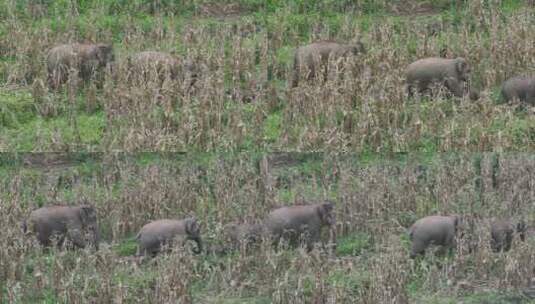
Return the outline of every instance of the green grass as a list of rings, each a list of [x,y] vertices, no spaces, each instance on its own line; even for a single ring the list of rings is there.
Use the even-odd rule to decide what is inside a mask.
[[[96,28],[104,32],[114,41],[118,53],[123,52],[124,29],[133,22],[139,25],[142,31],[150,33],[160,24],[175,27],[179,33],[186,26],[205,26],[207,31],[231,24],[253,24],[265,30],[244,38],[244,46],[256,44],[264,38],[265,33],[274,32],[283,33],[280,47],[267,50],[273,54],[271,64],[279,68],[290,67],[292,60],[294,47],[311,39],[312,25],[321,20],[328,32],[335,35],[344,24],[358,24],[361,31],[367,31],[370,25],[379,21],[397,25],[401,31],[412,18],[405,16],[391,16],[385,9],[385,1],[300,1],[237,1],[246,8],[243,17],[235,19],[191,18],[199,10],[201,3],[182,3],[161,2],[164,12],[174,15],[153,15],[147,10],[149,2],[137,1],[130,3],[100,0],[93,3],[78,3],[78,16],[73,19],[52,17],[65,14],[68,10],[67,2],[51,2],[47,15],[41,18],[28,18],[24,5],[18,5],[19,25],[35,28],[48,28],[62,32],[71,29],[81,37],[86,37]],[[74,131],[68,117],[70,111],[64,96],[48,96],[50,105],[60,112],[57,117],[42,119],[37,110],[38,105],[32,99],[29,87],[16,90],[0,89],[0,149],[4,151],[31,151],[36,149],[61,150],[72,144],[87,150],[102,149],[104,130],[107,126],[103,112],[85,113],[85,96],[79,94],[75,111],[78,124],[78,133]],[[490,125],[481,125],[471,129],[469,144],[474,144],[487,134],[494,137],[502,135],[511,140],[511,145],[518,151],[535,140],[532,136],[535,126],[532,117],[521,113],[512,118],[500,117]],[[283,100],[272,112],[264,113],[265,117],[258,131],[248,133],[240,142],[236,142],[234,148],[243,151],[254,150],[261,146],[269,148],[280,147],[278,141],[285,132],[287,122],[283,116],[285,104]],[[444,137],[435,130],[427,129],[416,139],[399,148],[391,137],[391,131],[382,130],[384,139],[380,146],[383,151],[416,151],[432,153],[441,151],[440,144]],[[452,102],[448,100],[438,101],[438,106],[430,105],[436,101],[425,102],[407,108],[409,116],[418,112],[424,126],[432,124],[438,110],[460,122],[471,118],[452,115]],[[465,10],[455,11],[455,6],[448,1],[425,1],[440,10],[440,14],[433,16],[420,16],[413,18],[423,23],[433,20],[467,20],[469,12]],[[260,105],[238,106],[231,100],[225,102],[224,123],[229,123],[229,111],[234,111],[246,118],[243,122],[245,130],[255,130],[257,111],[264,111]],[[521,10],[522,1],[508,0],[501,3],[505,16]],[[401,49],[408,48],[415,54],[417,39],[401,40],[394,36],[391,42]],[[311,121],[300,121],[288,134],[300,134]],[[279,90],[285,89],[285,80],[275,76],[269,82]],[[187,49],[186,45],[166,45],[162,49],[177,50],[184,55]],[[448,32],[439,34],[439,40],[446,44],[453,42]],[[220,145],[225,148],[215,147],[215,151],[225,150],[231,139],[222,136]],[[321,128],[325,127],[327,117],[322,117],[314,122]],[[6,56],[2,60],[8,65],[17,58]],[[374,143],[365,141],[371,152],[377,150]],[[452,131],[462,134],[465,130],[463,124]],[[152,119],[159,119],[162,113],[151,113]],[[173,119],[180,121],[180,109]],[[225,47],[226,53],[232,47],[229,42]],[[460,49],[460,45],[449,46],[453,49]],[[0,32],[8,30],[4,26],[0,26]],[[497,92],[498,87],[489,89]],[[135,7],[143,9],[131,11]],[[52,143],[52,138],[60,142]],[[205,43],[213,44],[216,40]],[[356,37],[345,37],[349,40]]]
[[[337,243],[336,254],[339,256],[355,256],[360,255],[363,251],[368,250],[372,248],[371,240],[370,236],[362,233],[361,234],[357,234],[345,236],[342,238],[337,239]]]
[[[38,117],[29,121],[21,127],[13,129],[7,128],[1,130],[0,135],[6,142],[7,150],[16,151],[53,150],[65,150],[65,148],[57,147],[53,146],[54,142],[49,141],[53,138],[58,138],[61,144],[67,145],[74,144],[82,144],[84,150],[92,150],[91,147],[96,146],[102,141],[105,124],[104,112],[99,112],[91,115],[85,114],[81,114],[76,117],[76,123],[78,132],[75,131],[74,124],[65,117],[57,117],[49,119]]]
[[[132,256],[136,254],[137,248],[137,241],[133,238],[129,239],[127,239],[121,243],[117,244],[113,249],[113,251],[117,253],[117,255],[122,256]]]

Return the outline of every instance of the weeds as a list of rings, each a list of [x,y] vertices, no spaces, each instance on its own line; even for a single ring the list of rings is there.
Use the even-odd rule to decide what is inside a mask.
[[[346,16],[333,8],[332,14],[319,13],[323,1],[309,7],[303,3],[289,4],[286,10],[264,8],[264,15],[250,15],[242,11],[237,18],[217,20],[184,16],[173,17],[157,14],[134,14],[127,10],[110,20],[107,14],[110,3],[98,1],[91,5],[79,7],[55,23],[46,15],[31,21],[16,14],[1,28],[9,39],[0,40],[0,48],[3,52],[2,69],[6,85],[17,85],[17,89],[2,87],[2,95],[15,96],[32,93],[34,110],[23,113],[9,102],[2,102],[2,117],[24,117],[16,123],[7,120],[0,134],[1,150],[48,151],[66,150],[71,151],[230,151],[256,149],[308,151],[326,150],[394,152],[413,151],[430,152],[455,151],[528,151],[532,149],[534,128],[531,110],[497,102],[496,92],[502,81],[511,76],[528,72],[531,65],[530,11],[510,10],[506,13],[497,5],[471,2],[456,10],[433,17],[379,17],[369,24],[369,15],[358,15],[350,8]],[[70,41],[114,42],[117,60],[116,75],[108,75],[101,91],[89,85],[77,89],[74,97],[67,92],[53,93],[43,87],[46,77],[44,60],[48,49],[57,44]],[[404,67],[419,58],[445,53],[448,57],[464,56],[472,66],[472,85],[482,89],[482,98],[477,102],[441,98],[417,100],[408,99],[404,82]],[[350,62],[348,68],[358,75],[322,83],[304,84],[291,90],[287,85],[292,73],[293,48],[317,39],[336,39],[349,42],[361,39],[369,51],[356,62]],[[163,86],[149,83],[141,85],[131,77],[126,58],[132,54],[143,50],[158,50],[177,53],[200,69],[194,88],[189,89],[189,79],[168,79]],[[61,128],[53,137],[48,134],[46,126],[35,126],[36,122],[66,117],[76,134],[68,134]],[[95,132],[78,125],[78,117],[91,114],[104,128],[96,142],[84,137]],[[262,5],[243,2],[244,6],[259,9]],[[387,13],[388,7],[382,2],[377,4]],[[60,13],[48,6],[48,14]],[[21,12],[10,4],[5,4],[11,10]],[[196,9],[186,5],[184,13]],[[356,3],[365,8],[367,1]]]
[[[269,155],[267,168],[261,175],[258,163],[264,155],[247,153],[212,157],[165,154],[134,157],[123,154],[95,156],[88,154],[62,161],[61,157],[49,158],[48,165],[24,156],[26,165],[20,163],[24,155],[12,156],[0,173],[2,189],[0,211],[3,247],[0,251],[0,283],[8,289],[2,293],[6,301],[19,302],[51,299],[55,301],[93,299],[98,302],[111,298],[126,301],[157,299],[164,302],[206,302],[224,299],[267,299],[280,303],[299,302],[353,303],[356,298],[366,303],[391,302],[401,303],[416,302],[429,297],[462,298],[491,289],[512,295],[525,286],[532,276],[533,235],[529,235],[526,242],[514,241],[512,250],[505,254],[493,254],[490,248],[488,220],[494,217],[512,217],[525,216],[528,223],[533,224],[533,156],[528,154],[447,154],[423,159],[417,156],[368,160],[364,158],[319,154],[289,156]],[[149,220],[163,218],[180,218],[193,214],[200,220],[206,244],[218,244],[223,224],[261,218],[276,206],[309,201],[328,197],[336,202],[338,245],[335,257],[316,250],[309,254],[299,249],[277,250],[265,244],[249,251],[239,251],[225,255],[205,254],[198,256],[180,250],[140,264],[134,259],[135,244],[131,238]],[[22,235],[18,224],[33,209],[53,201],[79,202],[86,199],[97,207],[104,243],[96,254],[91,250],[66,251],[42,251],[34,239]],[[436,257],[431,253],[415,261],[408,259],[408,242],[405,231],[416,219],[429,214],[454,214],[473,218],[476,224],[470,232],[471,238],[460,240],[455,255]],[[469,254],[468,247],[477,249]],[[271,180],[270,188],[263,184]]]

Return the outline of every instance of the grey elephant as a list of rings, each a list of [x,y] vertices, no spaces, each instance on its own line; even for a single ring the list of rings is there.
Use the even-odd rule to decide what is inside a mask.
[[[461,97],[468,93],[472,99],[476,99],[480,96],[476,91],[470,92],[465,89],[471,70],[470,66],[465,59],[460,57],[453,59],[448,59],[436,57],[432,57],[418,60],[410,64],[406,69],[406,79],[408,87],[409,96],[413,95],[415,91],[422,93],[429,91],[433,85],[444,85],[455,97]]]
[[[136,237],[138,244],[138,255],[155,255],[161,251],[163,246],[172,246],[177,242],[183,244],[188,240],[192,240],[196,242],[197,246],[193,253],[200,253],[202,250],[202,243],[200,233],[200,227],[197,221],[193,216],[182,220],[164,219],[151,222],[142,227]]]
[[[27,222],[23,223],[23,230],[32,232],[37,236],[37,240],[44,246],[50,246],[55,237],[59,246],[63,245],[65,239],[72,243],[75,247],[84,248],[88,243],[92,243],[96,250],[99,248],[100,234],[97,221],[97,215],[94,207],[89,205],[73,206],[54,205],[40,208],[35,210],[31,213]]]
[[[158,51],[144,51],[135,54],[130,57],[128,63],[130,76],[133,77],[140,75],[143,82],[149,81],[151,76],[156,75],[161,83],[167,78],[174,80],[180,77],[183,80],[189,80],[191,86],[193,85],[198,75],[195,65],[189,61],[172,54]]]
[[[246,249],[248,249],[255,244],[261,242],[263,237],[265,233],[264,225],[260,223],[243,223],[241,224],[233,223],[228,225],[224,227],[223,233],[227,247],[230,247],[232,249],[237,249],[244,245]]]
[[[409,237],[412,243],[410,257],[414,258],[420,254],[424,254],[426,249],[431,245],[440,246],[443,248],[456,248],[456,236],[460,220],[459,216],[427,216],[416,221],[409,229]]]
[[[507,80],[503,83],[501,91],[502,96],[505,101],[509,102],[515,99],[528,104],[535,107],[535,77],[531,76],[517,76],[519,77],[514,77]]]
[[[525,222],[521,220],[515,225],[511,220],[501,219],[496,219],[491,224],[491,248],[494,252],[509,251],[513,240],[515,231],[517,232],[521,241],[524,241],[525,239],[527,229]]]
[[[276,245],[283,239],[287,241],[294,246],[304,242],[309,251],[313,249],[314,244],[320,241],[322,227],[329,228],[331,241],[334,243],[336,237],[335,232],[335,223],[334,204],[331,202],[324,202],[324,203],[305,205],[298,205],[278,208],[269,213],[263,223],[267,233],[271,236]]]
[[[109,44],[89,44],[73,43],[71,44],[64,44],[56,46],[49,50],[47,56],[46,60],[48,75],[48,83],[51,88],[56,89],[62,84],[66,82],[68,78],[70,69],[73,69],[77,71],[80,78],[84,80],[88,80],[97,75],[102,69],[114,61],[113,45]]]
[[[345,58],[359,54],[366,53],[365,47],[360,41],[355,44],[345,44],[333,41],[319,41],[303,46],[297,48],[294,55],[293,74],[291,84],[292,87],[296,87],[299,83],[302,76],[306,76],[306,80],[311,80],[315,77],[317,68],[321,75],[326,79],[329,72],[328,67],[329,60],[337,61],[342,58]]]

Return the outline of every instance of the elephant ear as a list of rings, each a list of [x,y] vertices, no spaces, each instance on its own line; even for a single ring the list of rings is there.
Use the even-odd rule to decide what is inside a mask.
[[[459,75],[463,76],[466,74],[470,72],[468,65],[468,64],[464,58],[458,57],[455,61],[456,70],[458,74]]]
[[[96,222],[96,212],[93,206],[89,205],[82,205],[80,208],[80,217],[82,222],[84,226],[86,226],[90,223]]]
[[[110,44],[98,44],[97,47],[97,56],[98,60],[102,63],[113,61],[113,46]]]
[[[517,233],[519,233],[519,235],[522,241],[526,240],[525,239],[526,234],[527,230],[527,226],[524,220],[523,219],[519,221],[516,226]]]
[[[332,202],[328,201],[318,206],[317,209],[318,214],[322,221],[327,224],[330,225],[334,224],[334,215],[333,213],[334,205]]]
[[[461,228],[462,220],[460,216],[458,215],[453,215],[451,216],[453,223],[454,227],[456,232]]]
[[[186,231],[189,235],[194,236],[196,236],[200,234],[200,227],[196,219],[195,218],[191,218],[186,220]]]

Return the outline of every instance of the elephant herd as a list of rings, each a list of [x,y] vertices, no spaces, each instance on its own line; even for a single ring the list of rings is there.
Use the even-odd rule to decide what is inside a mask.
[[[479,98],[479,92],[467,87],[471,70],[470,64],[463,58],[448,59],[437,57],[431,57],[418,60],[408,65],[405,71],[405,75],[409,97],[416,93],[429,93],[434,86],[445,88],[448,93],[459,98],[467,94],[473,101]],[[82,79],[87,81],[96,76],[107,66],[112,67],[115,59],[112,45],[107,44],[71,43],[56,46],[49,50],[46,60],[49,86],[55,90],[67,81],[70,71],[75,72]],[[367,52],[361,41],[354,44],[347,44],[334,41],[321,40],[295,49],[293,69],[290,85],[295,88],[301,82],[311,80],[320,75],[326,79],[331,72],[342,71],[344,60],[358,60],[359,55]],[[144,51],[128,57],[129,74],[136,76],[140,75],[144,81],[154,80],[148,72],[154,71],[161,82],[166,77],[173,79],[181,77],[186,80],[188,76],[194,81],[200,70],[196,65],[175,55],[157,51]],[[518,76],[505,81],[502,86],[501,93],[504,100],[508,102],[515,99],[531,105],[535,105],[535,76]]]
[[[327,201],[322,203],[306,205],[298,205],[278,208],[269,213],[261,223],[255,224],[231,224],[226,226],[224,230],[224,238],[230,241],[225,245],[225,249],[236,249],[240,243],[258,241],[264,238],[269,238],[275,243],[279,243],[284,240],[295,246],[304,242],[308,250],[312,250],[314,245],[320,241],[322,228],[328,227],[333,236],[335,227],[334,204]],[[55,241],[57,245],[63,246],[66,239],[71,247],[83,248],[90,243],[98,250],[100,238],[95,208],[89,205],[74,206],[52,205],[33,210],[22,225],[23,232],[35,236],[41,245],[49,246]],[[138,243],[138,255],[148,255],[152,256],[162,251],[162,247],[174,244],[183,244],[190,239],[198,244],[195,253],[200,253],[203,249],[200,226],[195,217],[189,217],[181,220],[167,219],[155,220],[143,226],[135,238]]]
[[[333,201],[325,201],[320,203],[280,207],[273,210],[263,219],[253,224],[230,224],[226,225],[220,238],[226,243],[217,252],[222,253],[240,248],[243,244],[247,248],[266,239],[275,246],[283,242],[294,247],[303,246],[310,252],[317,244],[326,245],[336,245],[336,221]],[[34,235],[42,246],[49,246],[54,243],[60,246],[67,245],[71,248],[82,248],[91,243],[98,251],[100,238],[96,211],[91,205],[74,206],[52,205],[40,208],[31,212],[28,219],[23,222],[22,227],[25,234]],[[168,248],[182,246],[189,240],[196,242],[197,248],[192,251],[200,254],[203,250],[200,225],[195,217],[189,217],[181,220],[167,219],[155,220],[143,226],[135,238],[138,244],[137,256],[154,256]],[[410,253],[411,259],[423,254],[429,246],[439,246],[443,249],[456,248],[456,239],[463,234],[463,219],[458,216],[427,216],[416,221],[408,230],[412,246]],[[518,233],[520,240],[525,241],[527,226],[521,219],[516,225],[510,220],[494,220],[490,226],[490,246],[494,252],[509,251],[514,237]],[[326,227],[329,232],[328,242],[322,239],[322,231]]]

